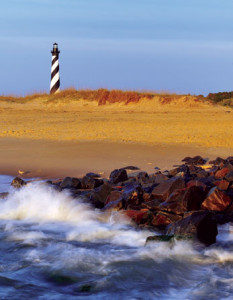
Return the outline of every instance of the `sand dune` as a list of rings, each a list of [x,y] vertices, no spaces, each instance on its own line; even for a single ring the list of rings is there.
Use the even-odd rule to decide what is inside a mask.
[[[132,144],[135,150],[138,145],[148,145],[149,156],[146,163],[143,163],[143,155],[136,155],[138,162],[134,159],[125,161],[126,164],[134,163],[146,168],[147,163],[156,164],[160,162],[163,167],[171,167],[172,163],[177,163],[182,157],[179,152],[185,155],[185,151],[180,150],[184,146],[193,148],[189,153],[194,155],[202,153],[211,156],[224,155],[233,155],[233,110],[222,106],[215,106],[207,102],[202,101],[192,96],[175,96],[174,98],[161,95],[154,96],[150,99],[143,98],[137,103],[130,103],[126,106],[123,102],[103,105],[99,105],[98,101],[58,97],[53,101],[49,101],[49,97],[45,95],[40,95],[29,101],[6,101],[0,100],[0,138],[1,142],[0,147],[2,158],[0,162],[6,172],[8,166],[7,162],[14,161],[11,165],[11,170],[17,161],[15,159],[16,152],[9,154],[9,147],[16,149],[17,142],[21,146],[17,160],[23,163],[17,164],[18,169],[24,168],[23,162],[25,162],[23,141],[31,141],[26,147],[31,147],[34,152],[38,145],[35,141],[43,140],[43,156],[51,157],[42,163],[42,174],[49,160],[54,163],[50,168],[56,170],[56,164],[61,163],[60,169],[68,171],[68,164],[72,170],[72,159],[79,155],[80,161],[75,160],[77,165],[79,164],[83,173],[85,168],[82,162],[89,149],[93,149],[88,158],[92,157],[92,169],[102,172],[100,164],[95,165],[94,161],[99,159],[94,151],[95,147],[94,143],[103,143],[100,152],[104,153],[102,164],[106,164],[105,171],[109,171],[113,165],[117,168],[117,162],[122,165],[124,154],[129,156],[127,145]],[[35,170],[39,168],[35,157],[27,162],[27,167]],[[72,143],[60,148],[64,150],[53,152],[60,144],[52,145],[48,143]],[[174,159],[166,163],[166,157],[162,155],[163,147],[167,147],[166,154]],[[122,145],[117,149],[123,153],[120,159],[114,149],[115,145]],[[80,142],[85,143],[93,142],[83,150],[79,147]],[[107,166],[107,160],[110,152],[116,153]],[[87,171],[91,169],[87,162],[85,159]],[[8,160],[4,162],[4,153]],[[111,148],[108,143],[115,143]],[[9,143],[9,138],[15,143]],[[42,159],[37,152],[37,158]],[[139,153],[145,151],[140,148]],[[153,170],[147,165],[149,171]],[[160,152],[161,156],[155,156]],[[108,147],[104,146],[107,141]],[[69,158],[65,153],[69,153]],[[64,174],[60,171],[59,175]],[[28,157],[31,154],[27,152]],[[116,164],[113,163],[115,158]]]
[[[155,97],[152,99],[142,99],[139,103],[127,104],[120,103],[98,106],[97,101],[93,101],[81,100],[77,101],[70,99],[65,101],[61,98],[60,100],[53,103],[49,103],[43,98],[38,98],[25,104],[5,102],[0,102],[0,113],[1,117],[0,132],[0,137],[15,137],[36,139],[90,141],[134,142],[139,143],[153,144],[158,143],[196,145],[207,147],[214,147],[233,148],[233,140],[232,136],[233,128],[233,114],[232,109],[216,106],[206,102],[197,101],[193,96],[181,96],[168,103],[163,103],[163,98]]]

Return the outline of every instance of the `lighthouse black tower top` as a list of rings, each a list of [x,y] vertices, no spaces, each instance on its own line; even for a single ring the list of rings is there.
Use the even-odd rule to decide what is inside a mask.
[[[51,51],[52,55],[52,60],[51,75],[50,92],[50,94],[53,94],[59,92],[60,88],[60,84],[59,67],[59,55],[60,51],[58,49],[58,45],[59,44],[55,43],[53,45],[53,50]]]

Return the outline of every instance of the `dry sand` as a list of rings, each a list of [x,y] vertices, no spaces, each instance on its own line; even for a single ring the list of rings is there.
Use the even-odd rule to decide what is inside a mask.
[[[0,129],[0,173],[16,175],[18,170],[30,171],[27,176],[58,177],[82,175],[89,171],[101,172],[106,177],[112,169],[130,165],[135,165],[151,173],[156,165],[162,169],[171,168],[173,164],[177,164],[185,156],[201,155],[210,158],[233,155],[233,111],[230,109],[205,103],[197,103],[190,98],[181,98],[169,104],[162,104],[156,99],[142,101],[137,104],[125,105],[117,104],[98,106],[96,102],[83,101],[63,100],[48,104],[45,100],[40,98],[24,104],[18,103],[0,102],[0,114],[1,118]]]

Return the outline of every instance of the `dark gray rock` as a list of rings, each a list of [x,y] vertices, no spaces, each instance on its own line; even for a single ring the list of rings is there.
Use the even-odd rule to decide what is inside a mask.
[[[105,203],[105,209],[113,209],[117,210],[125,208],[125,202],[123,198],[123,192],[121,191],[111,191],[111,193],[109,194]]]
[[[169,235],[173,235],[192,236],[196,238],[201,242],[208,246],[216,242],[216,237],[218,233],[216,220],[214,218],[212,213],[207,211],[200,211],[198,212],[193,212],[192,214],[185,218],[179,221],[173,223],[167,226],[166,234]]]
[[[60,182],[60,187],[63,189],[68,188],[72,188],[76,189],[81,188],[81,180],[77,178],[65,177],[61,183]]]
[[[226,162],[226,160],[220,157],[218,157],[214,160],[209,161],[210,164],[216,165],[225,164]]]
[[[147,172],[139,172],[137,176],[136,177],[136,181],[141,184],[144,184],[149,182],[149,177]]]
[[[230,182],[233,182],[233,171],[230,171],[225,177],[226,180]]]
[[[11,183],[11,187],[12,185],[13,187],[18,189],[26,185],[26,182],[22,179],[19,177],[15,177]]]
[[[4,199],[10,194],[7,192],[4,192],[0,193],[0,199]]]
[[[96,188],[95,188],[93,192],[90,195],[90,201],[95,208],[103,208],[106,202],[106,201],[112,190],[112,186],[108,183],[107,182]]]
[[[90,172],[86,174],[87,177],[100,178],[101,176],[99,174],[91,172]]]
[[[120,182],[124,182],[124,181],[128,180],[128,178],[127,173],[125,169],[115,169],[115,170],[111,172],[110,177],[110,182],[114,184],[116,184]]]
[[[120,169],[123,169],[132,171],[136,170],[140,170],[141,169],[135,166],[127,166]]]
[[[93,189],[98,187],[104,183],[102,179],[95,178],[86,176],[84,176],[81,181],[81,188],[84,189]]]
[[[191,165],[204,165],[206,162],[207,161],[200,156],[196,156],[192,158],[190,157],[186,157],[181,161],[184,161],[186,164]]]
[[[148,202],[143,202],[141,206],[142,208],[146,208],[150,210],[151,211],[158,211],[160,210],[159,205],[160,207],[160,201],[155,199],[154,200],[146,201]]]

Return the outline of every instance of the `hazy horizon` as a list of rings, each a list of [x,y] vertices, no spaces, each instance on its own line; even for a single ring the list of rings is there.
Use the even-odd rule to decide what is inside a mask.
[[[135,0],[102,0],[98,1],[90,0],[70,0],[69,2],[62,0],[10,0],[0,5],[1,10],[0,29],[1,53],[1,66],[0,77],[1,83],[0,94],[13,94],[22,95],[35,92],[49,91],[52,43],[57,42],[61,51],[60,62],[61,89],[73,86],[77,89],[88,88],[93,89],[100,88],[157,91],[166,91],[179,93],[202,94],[206,95],[210,92],[229,91],[233,90],[233,43],[232,36],[233,22],[231,13],[233,8],[233,2],[229,0],[222,1],[214,0],[201,1],[195,0],[186,1],[182,0],[147,0],[143,1]]]

